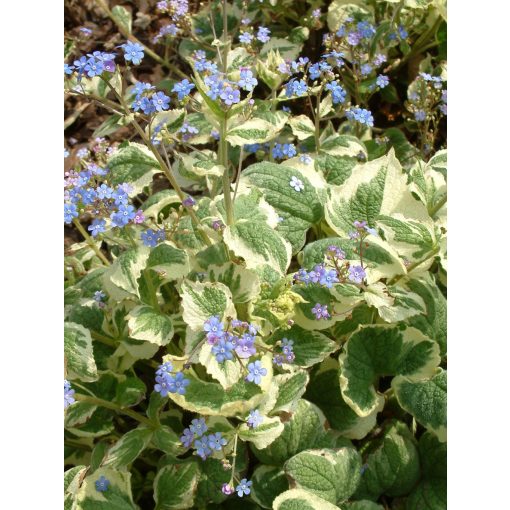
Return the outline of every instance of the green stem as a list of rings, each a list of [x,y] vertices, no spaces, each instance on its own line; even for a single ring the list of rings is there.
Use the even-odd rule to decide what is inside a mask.
[[[143,275],[147,285],[148,290],[149,290],[151,301],[151,303],[154,309],[158,311],[160,308],[159,303],[157,297],[157,292],[153,284],[152,278],[151,276],[150,269],[146,269],[143,271]]]
[[[316,151],[318,155],[320,148],[320,119],[321,121],[320,114],[320,105],[322,89],[321,87],[317,96],[316,100],[316,104],[315,127],[315,137]]]
[[[447,200],[447,195],[445,194],[441,200],[429,211],[429,215],[432,217],[446,204]]]
[[[439,247],[436,247],[435,249],[430,252],[422,259],[410,265],[407,269],[407,274],[405,275],[401,275],[397,276],[391,280],[388,284],[389,285],[393,285],[396,283],[405,276],[408,276],[412,271],[425,262],[429,259],[435,256],[439,251]]]
[[[116,347],[116,344],[115,339],[109,337],[100,333],[91,330],[90,332],[93,339],[98,341],[104,344],[112,347]]]
[[[237,431],[234,437],[234,444],[232,456],[232,467],[231,478],[229,484],[230,485],[232,486],[234,478],[236,461],[237,453],[237,446],[238,436]]]
[[[105,265],[109,266],[110,263],[103,253],[100,250],[97,246],[95,242],[92,238],[86,231],[77,218],[73,218],[73,223],[75,226],[85,239],[87,243]]]
[[[275,114],[277,101],[277,93],[276,89],[272,89],[271,94],[271,112]],[[269,159],[272,163],[274,161],[273,152],[273,151],[275,144],[275,139],[273,139],[270,143],[269,155]]]
[[[143,424],[149,426],[147,427],[153,428],[154,426],[153,422],[139,413],[127,408],[122,408],[116,404],[99,398],[87,396],[79,394],[75,394],[75,400],[83,402],[88,403],[106,408],[128,416]]]

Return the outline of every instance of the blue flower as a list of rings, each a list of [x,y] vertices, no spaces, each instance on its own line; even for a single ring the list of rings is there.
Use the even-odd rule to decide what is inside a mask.
[[[302,181],[298,178],[296,176],[292,176],[291,178],[290,185],[296,192],[300,192],[304,189],[304,185]]]
[[[101,302],[106,298],[106,294],[102,291],[100,290],[94,292],[93,298],[97,303]]]
[[[355,107],[346,111],[346,115],[347,119],[356,121],[360,123],[360,124],[364,124],[370,127],[373,127],[374,123],[373,117],[370,111],[359,107]]]
[[[344,88],[335,80],[325,86],[325,89],[331,91],[331,93],[333,104],[343,103],[346,98],[346,92]]]
[[[186,391],[186,387],[190,384],[190,380],[185,378],[183,372],[178,372],[170,383],[170,393],[177,393],[180,395],[184,395]]]
[[[104,63],[94,58],[89,58],[87,62],[87,64],[84,69],[89,77],[93,78],[92,77],[100,75],[104,70]]]
[[[101,492],[106,492],[110,484],[110,481],[103,475],[101,475],[99,479],[95,481],[95,485],[96,491]]]
[[[211,350],[216,359],[217,363],[222,363],[226,360],[230,360],[233,359],[233,355],[232,351],[234,346],[229,340],[224,339],[220,339],[217,344],[213,345]]]
[[[211,449],[209,447],[208,440],[206,437],[202,437],[204,438],[197,439],[194,444],[194,448],[195,448],[198,455],[204,460],[212,453]]]
[[[246,478],[242,478],[244,479],[241,479],[239,484],[236,488],[237,493],[239,497],[243,497],[243,495],[249,495],[251,491],[250,490],[250,486],[252,485],[252,481],[248,481]]]
[[[136,212],[133,206],[129,204],[121,204],[118,208],[118,216],[121,220],[122,225],[126,225],[128,224],[130,220],[134,219]]]
[[[239,42],[241,42],[243,44],[250,44],[253,38],[253,35],[248,32],[242,32],[240,36],[239,37]]]
[[[334,269],[330,269],[332,270],[328,270],[324,271],[319,280],[320,284],[325,286],[328,288],[332,288],[333,284],[334,283],[338,283],[339,281],[337,271]]]
[[[216,432],[215,434],[211,434],[207,437],[208,445],[211,450],[215,450],[219,451],[222,450],[223,446],[227,446],[227,441],[222,435],[220,432]]]
[[[141,100],[140,105],[142,106],[140,106],[144,114],[149,115],[155,112],[156,108],[153,102],[147,97],[143,97]]]
[[[64,409],[65,409],[69,406],[75,402],[74,393],[75,395],[75,390],[71,388],[69,381],[65,380],[64,381]]]
[[[371,38],[376,32],[375,27],[367,21],[362,21],[357,24],[357,29],[359,34],[361,38],[367,39]]]
[[[256,360],[256,361],[248,364],[248,374],[245,379],[250,382],[254,382],[256,384],[260,384],[261,378],[267,374],[267,369],[262,366],[260,360]]]
[[[424,110],[420,109],[415,112],[414,115],[416,121],[421,122],[426,120],[426,113]]]
[[[322,305],[318,303],[316,303],[316,305],[312,308],[312,312],[315,316],[317,320],[321,319],[322,318],[326,319],[330,318],[330,313],[328,312],[327,305]]]
[[[183,429],[183,434],[180,438],[181,443],[186,447],[188,448],[192,445],[195,438],[194,433],[188,428]]]
[[[235,90],[231,87],[229,86],[224,89],[220,95],[220,97],[227,106],[230,106],[235,103],[239,103],[240,101],[240,91],[236,89]]]
[[[133,65],[139,65],[144,57],[144,50],[142,46],[138,43],[134,43],[130,41],[120,46],[124,49],[124,57],[126,61],[130,61]]]
[[[241,359],[245,359],[249,358],[256,353],[256,349],[254,345],[254,341],[255,341],[254,337],[250,335],[245,333],[238,341],[236,344],[235,351]]]
[[[70,204],[64,204],[64,220],[66,224],[68,224],[72,223],[73,218],[75,218],[79,216],[76,205],[72,203]]]
[[[310,77],[311,80],[315,80],[320,77],[321,71],[319,68],[319,64],[317,63],[315,63],[308,68],[308,70]]]
[[[248,69],[241,69],[240,74],[240,79],[237,84],[242,88],[247,91],[252,91],[253,89],[258,83],[257,79],[253,77],[252,71]]]
[[[369,64],[363,64],[360,69],[362,76],[366,76],[369,75],[372,71],[372,66]]]
[[[88,230],[92,233],[92,237],[96,237],[99,233],[105,232],[105,228],[106,222],[104,219],[94,219],[91,224],[91,225],[88,226]]]
[[[70,75],[73,74],[74,66],[64,63],[64,71],[66,75]]]
[[[381,88],[381,89],[386,87],[389,83],[389,79],[387,76],[383,75],[378,75],[376,82],[377,86]]]
[[[156,372],[156,375],[160,375],[161,376],[166,373],[167,374],[171,374],[173,369],[173,366],[171,362],[165,362],[159,366]]]
[[[157,92],[152,96],[151,100],[156,110],[161,112],[162,111],[167,110],[169,107],[170,102],[170,98],[162,92]]]
[[[260,26],[258,30],[256,38],[261,42],[265,43],[269,42],[270,38],[270,31],[267,27]]]
[[[188,79],[185,79],[180,82],[176,83],[173,88],[172,91],[177,93],[178,95],[178,100],[183,100],[192,90],[196,86],[192,83],[190,83]]]
[[[172,385],[174,378],[171,374],[164,373],[155,377],[156,383],[153,389],[157,392],[163,397],[166,397],[170,392],[174,393],[174,391],[171,391]]]
[[[262,423],[264,419],[262,415],[261,416],[258,410],[251,410],[249,413],[247,420],[247,424],[252,428],[255,428]]]
[[[223,337],[223,333],[224,327],[223,323],[221,322],[218,316],[213,316],[207,320],[204,324],[203,329],[207,334],[207,338],[212,344],[219,338]]]
[[[203,417],[199,419],[193,419],[189,428],[192,433],[196,435],[196,437],[201,437],[208,429],[208,428]]]
[[[304,80],[298,80],[293,79],[287,83],[286,88],[286,97],[290,98],[294,95],[301,96],[306,94],[308,88]]]

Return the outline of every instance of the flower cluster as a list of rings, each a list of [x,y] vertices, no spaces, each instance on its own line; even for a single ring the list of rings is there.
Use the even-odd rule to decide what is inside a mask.
[[[418,76],[409,88],[408,99],[406,106],[408,110],[413,115],[415,122],[435,121],[442,115],[447,115],[447,91],[445,87],[445,83],[442,77],[424,72],[420,72]]]
[[[256,344],[255,343],[258,332],[258,326],[253,324],[235,319],[230,321],[226,325],[220,320],[218,316],[212,316],[204,324],[203,329],[206,334],[206,340],[211,346],[211,351],[218,363],[223,363],[228,360],[233,360],[234,356],[241,362],[249,359],[257,354]],[[246,380],[260,385],[261,378],[267,375],[267,370],[262,365],[259,359],[248,363]]]
[[[154,113],[168,110],[170,106],[170,99],[167,95],[160,91],[154,93],[155,87],[149,83],[143,82],[137,82],[133,89],[134,97],[130,107],[136,112],[141,110],[144,114],[149,115]]]
[[[89,53],[85,56],[82,56],[74,61],[72,65],[64,64],[64,73],[71,78],[76,72],[76,75],[79,82],[84,75],[90,78],[102,75],[104,72],[113,73],[116,67],[115,60],[116,55],[112,53],[94,51],[93,53]]]
[[[156,36],[154,37],[153,42],[156,43],[161,39],[167,37],[174,37],[181,34],[190,28],[189,7],[188,0],[162,0],[157,2],[156,7],[157,11],[161,14],[167,14],[170,18],[170,22],[163,25]]]
[[[358,107],[354,107],[346,111],[346,119],[354,121],[365,125],[368,127],[374,127],[374,120],[372,114],[369,110]]]
[[[170,393],[176,393],[180,395],[184,395],[186,391],[186,387],[190,384],[190,380],[185,378],[182,372],[173,373],[173,366],[170,362],[166,362],[158,367],[156,373],[154,390],[159,393],[162,397],[166,397]]]
[[[273,358],[273,363],[278,366],[282,366],[283,363],[292,363],[295,359],[295,354],[293,350],[294,341],[284,338],[279,342],[281,349],[281,354],[275,354]]]
[[[65,380],[64,381],[64,409],[65,409],[75,402],[74,393],[75,395],[75,390],[71,388],[71,385],[69,381]]]
[[[251,21],[249,18],[244,18],[241,22],[243,27],[241,32],[238,38],[240,43],[247,46],[252,46],[257,40],[261,43],[266,43],[270,41],[270,31],[267,27],[259,26],[256,34],[253,29],[250,25]]]
[[[132,191],[132,187],[128,183],[123,183],[116,186],[110,186],[103,179],[109,172],[107,168],[103,168],[96,164],[81,161],[85,167],[82,171],[72,170],[65,173],[64,186],[64,223],[69,224],[82,213],[87,212],[95,217],[88,229],[93,238],[106,231],[108,221],[111,227],[124,227],[130,223],[140,225],[145,219],[142,210],[135,210],[134,206],[129,203],[129,195]]]
[[[282,159],[280,160],[291,158],[297,155],[297,151],[295,145],[291,143],[283,143],[285,144],[276,143],[273,148],[272,153],[273,158],[277,160]]]
[[[205,433],[208,429],[204,417],[199,419],[193,419],[190,426],[183,430],[183,434],[180,439],[183,445],[188,448],[192,446],[195,450],[197,455],[204,460],[214,452],[223,450],[223,447],[227,445],[227,441],[219,431],[205,436]]]

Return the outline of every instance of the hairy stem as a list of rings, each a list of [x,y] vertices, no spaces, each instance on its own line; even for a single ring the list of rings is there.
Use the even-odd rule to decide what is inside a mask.
[[[87,232],[81,224],[77,218],[73,218],[73,223],[75,226],[85,239],[87,243],[100,259],[105,265],[109,266],[110,264],[109,260],[105,256],[100,250],[91,236]]]

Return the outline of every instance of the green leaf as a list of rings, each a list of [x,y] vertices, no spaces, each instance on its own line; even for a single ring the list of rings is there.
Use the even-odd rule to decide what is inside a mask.
[[[366,468],[361,479],[361,483],[355,499],[371,499],[376,500],[382,494],[393,497],[402,496],[408,494],[418,480],[420,473],[420,464],[418,452],[413,439],[408,429],[402,424],[396,424],[388,428],[381,439],[377,439],[371,442],[369,446],[371,450],[365,462]]]
[[[125,380],[119,382],[116,388],[116,396],[115,401],[122,407],[128,407],[136,405],[144,398],[146,391],[146,387],[142,380],[136,377],[127,376]]]
[[[103,466],[117,469],[131,464],[142,452],[149,445],[153,433],[151,430],[143,428],[138,428],[128,432],[118,440],[116,444],[109,450],[107,456],[103,462]]]
[[[355,449],[350,447],[346,447],[335,450],[328,449],[314,450],[306,450],[297,454],[286,462],[284,468],[286,473],[294,482],[296,487],[306,490],[334,504],[342,502],[350,498],[356,490],[361,477],[360,473],[361,467],[361,457]]]
[[[179,461],[165,466],[159,470],[154,480],[154,498],[156,503],[155,510],[180,509],[192,508],[194,496],[197,488],[200,468],[194,459],[189,461]]]
[[[328,183],[336,185],[341,185],[351,176],[359,161],[355,157],[347,156],[334,156],[324,153],[325,154],[320,153],[316,160],[316,166],[323,172],[324,176]]]
[[[422,228],[433,228],[433,224],[424,205],[413,197],[407,185],[407,177],[392,150],[387,155],[362,165],[340,186],[331,188],[331,197],[328,201],[325,212],[326,221],[339,236],[346,237],[353,228],[353,222],[357,220],[364,220],[373,228],[381,215],[395,217],[398,213],[409,220],[422,223]]]
[[[252,119],[245,121],[236,126],[229,129],[226,138],[229,143],[234,146],[243,146],[248,143],[264,143],[275,137],[277,133],[272,124],[260,118],[252,118]]]
[[[422,315],[411,317],[407,322],[412,326],[418,329],[430,338],[436,340],[439,344],[442,356],[446,355],[447,347],[447,306],[445,297],[437,286],[434,280],[429,274],[419,279],[410,279],[406,283],[410,290],[422,297],[426,307],[426,312]]]
[[[294,412],[299,400],[303,395],[306,389],[309,379],[308,373],[304,370],[298,369],[294,369],[289,373],[279,374],[274,377],[273,382],[278,389],[276,401],[271,411],[271,414],[275,414],[283,412]]]
[[[341,366],[340,385],[342,394],[346,402],[359,416],[364,417],[369,415],[384,401],[384,397],[376,392],[374,385],[380,376],[404,375],[413,380],[418,380],[433,374],[440,361],[438,344],[424,336],[421,332],[414,328],[408,328],[402,331],[398,327],[377,325],[378,326],[363,326],[353,334],[345,345],[345,352],[340,356],[339,361]]]
[[[224,234],[224,242],[234,254],[245,259],[245,262],[248,269],[253,269],[259,266],[266,264],[270,265],[284,274],[289,266],[291,255],[291,246],[274,230],[264,223],[255,221],[243,221],[227,227]]]
[[[413,415],[420,424],[436,434],[440,442],[446,442],[447,424],[447,372],[439,368],[439,372],[428,380],[418,381],[413,381],[401,376],[395,377],[391,384],[400,405],[404,410]]]
[[[187,252],[175,247],[170,242],[166,241],[153,248],[150,252],[147,263],[147,267],[159,275],[161,283],[176,280],[188,274],[190,270],[189,258]]]
[[[331,427],[336,430],[344,437],[351,439],[362,439],[375,427],[377,420],[377,414],[382,411],[384,404],[382,400],[370,415],[363,417],[358,416],[344,400],[340,390],[338,362],[332,362],[332,368],[320,372],[313,377],[306,390],[305,397],[318,406],[324,413]]]
[[[92,341],[89,330],[78,324],[67,322],[64,325],[64,352],[66,357],[67,367],[67,379],[79,379],[83,381],[94,381],[98,378],[96,365],[93,354]]]
[[[291,489],[280,494],[273,502],[273,510],[341,510],[338,506],[332,504],[316,495],[302,489]]]
[[[228,287],[220,283],[202,283],[185,280],[182,284],[180,294],[182,299],[183,317],[184,322],[194,330],[201,331],[206,320],[213,316],[219,316],[220,320],[224,320],[228,316],[235,318],[236,314],[232,299],[232,295]]]
[[[111,11],[112,16],[116,24],[120,25],[128,34],[131,34],[132,28],[132,15],[127,9],[122,6],[114,6]]]
[[[380,317],[387,322],[394,323],[425,313],[425,304],[421,296],[402,287],[390,286],[387,289],[391,298],[391,303],[387,305],[378,306],[378,312]]]
[[[129,250],[121,254],[107,270],[103,273],[103,284],[106,291],[115,299],[120,300],[131,295],[139,296],[138,282],[137,281],[146,265],[150,250],[144,246],[139,246],[138,248]]]
[[[270,51],[278,51],[282,58],[285,59],[293,60],[297,58],[301,52],[302,44],[297,44],[289,41],[289,40],[280,38],[272,37],[270,41],[264,44],[259,54],[261,58],[267,57]]]
[[[343,507],[347,510],[384,510],[383,506],[369,500],[358,500],[360,501],[355,501],[348,503],[346,507]]]
[[[209,265],[207,268],[209,280],[212,282],[219,282],[227,286],[230,290],[232,294],[233,303],[245,303],[251,301],[260,294],[260,283],[257,274],[252,270],[247,269],[240,265],[229,262],[222,265]]]
[[[127,316],[129,332],[129,336],[135,339],[151,342],[159,346],[163,346],[168,344],[174,335],[173,323],[169,317],[156,310],[150,306],[142,305],[131,310]]]
[[[330,439],[326,437],[326,431],[324,427],[325,418],[316,406],[302,399],[299,400],[295,411],[289,421],[284,423],[284,429],[281,435],[267,447],[263,449],[252,448],[256,457],[263,463],[274,465],[281,465],[290,457],[306,449],[332,446]]]
[[[270,418],[265,416],[263,422],[255,428],[251,428],[246,424],[242,424],[239,428],[239,438],[244,441],[250,442],[257,448],[261,449],[265,448],[276,440],[280,436],[284,429],[284,426],[279,417]]]
[[[93,474],[86,477],[76,495],[76,505],[72,510],[137,510],[137,506],[133,501],[131,493],[131,484],[130,480],[131,476],[130,472],[118,471],[104,467],[100,467]],[[106,491],[100,492],[96,490],[95,482],[103,475],[110,483]]]
[[[315,135],[315,128],[313,123],[309,117],[305,115],[300,115],[298,116],[294,116],[290,118],[289,123],[291,127],[293,133],[300,141]]]
[[[283,470],[279,467],[264,465],[258,465],[255,470],[251,478],[253,484],[251,488],[251,496],[254,501],[264,508],[271,509],[274,500],[279,494],[287,490],[289,486]]]
[[[264,162],[251,165],[243,171],[242,180],[246,179],[252,184],[261,189],[267,202],[277,210],[288,214],[306,221],[311,224],[319,221],[323,216],[323,207],[316,192],[314,187],[306,176],[299,170],[287,166],[269,162]],[[303,182],[304,188],[301,192],[296,192],[289,184],[293,176],[297,177]]]
[[[418,447],[420,455],[422,470],[422,477],[419,483],[408,497],[406,503],[406,510],[442,510],[447,507],[447,450],[446,443],[440,443],[437,438],[433,434],[426,432],[421,436]]]
[[[325,335],[317,331],[308,331],[294,324],[289,330],[278,330],[270,340],[271,344],[286,338],[294,342],[293,348],[295,355],[295,360],[293,364],[304,367],[309,367],[315,365],[323,360],[339,347],[336,343]]]
[[[179,436],[169,427],[163,424],[161,427],[155,430],[152,438],[152,442],[155,447],[160,450],[167,454],[174,456],[179,455],[183,453],[183,447]]]
[[[132,194],[137,194],[141,192],[143,188],[151,184],[153,175],[161,171],[160,165],[150,150],[142,144],[131,142],[126,146],[119,149],[108,159],[107,165],[110,170],[110,185],[116,185],[124,183],[129,183],[133,188]]]

